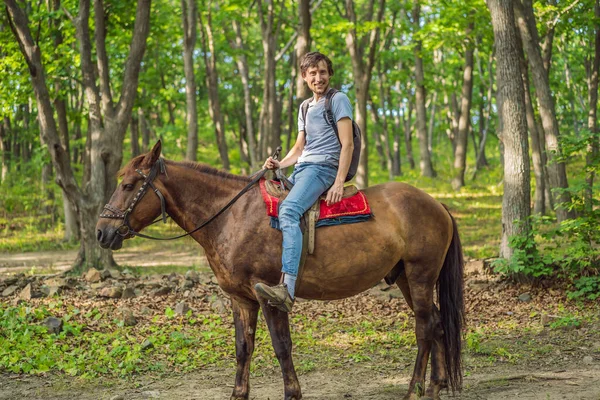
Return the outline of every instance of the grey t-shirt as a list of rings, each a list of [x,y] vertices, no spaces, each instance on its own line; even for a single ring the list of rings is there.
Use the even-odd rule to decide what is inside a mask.
[[[338,138],[335,133],[334,129],[328,124],[324,117],[325,107],[325,95],[316,102],[312,98],[309,103],[305,122],[303,118],[301,105],[298,115],[298,130],[305,132],[306,143],[297,163],[326,163],[338,167],[341,149],[341,145]],[[345,93],[341,92],[337,92],[331,99],[331,107],[336,123],[341,119],[347,117],[352,119],[352,106],[349,99]]]

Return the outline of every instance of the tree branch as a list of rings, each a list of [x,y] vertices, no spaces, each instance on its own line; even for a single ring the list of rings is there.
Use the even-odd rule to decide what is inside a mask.
[[[141,68],[141,63],[146,47],[146,43],[149,32],[150,24],[150,16],[151,0],[138,0],[134,27],[134,31],[128,58],[125,65],[121,95],[117,107],[117,119],[120,124],[124,124],[128,122],[129,118],[137,92],[138,81]]]
[[[558,14],[553,21],[551,21],[548,25],[548,29],[553,29],[557,24],[562,16],[568,12],[578,4],[580,0],[575,0],[574,2],[560,12]]]
[[[95,39],[96,46],[97,64],[100,86],[102,105],[105,115],[112,118],[114,113],[114,108],[110,84],[109,67],[108,57],[106,51],[106,36],[105,15],[103,3],[103,0],[94,0],[94,7]]]
[[[288,41],[281,51],[276,55],[275,60],[277,63],[289,49],[293,43],[294,43],[298,36],[298,31],[295,31],[291,38]],[[323,0],[317,0],[315,6],[310,10],[310,14],[312,17],[312,15],[321,4],[322,4]]]

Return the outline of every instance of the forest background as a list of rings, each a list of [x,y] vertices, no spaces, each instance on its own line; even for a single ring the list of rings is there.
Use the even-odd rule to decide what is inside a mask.
[[[362,162],[355,182],[361,187],[398,179],[416,185],[448,204],[459,219],[467,256],[478,258],[500,257],[491,264],[497,272],[516,279],[533,281],[551,277],[563,282],[572,297],[594,299],[600,295],[600,268],[598,262],[598,196],[595,175],[598,165],[597,97],[600,56],[600,7],[597,0],[552,1],[432,1],[226,0],[138,1],[68,0],[26,1],[4,0],[4,12],[0,14],[0,253],[79,247],[75,271],[115,265],[111,252],[96,245],[94,228],[98,213],[118,183],[116,173],[124,163],[162,138],[165,157],[203,162],[239,174],[255,172],[278,144],[286,151],[295,141],[297,112],[301,101],[309,96],[296,65],[307,51],[320,51],[332,58],[335,72],[331,85],[347,93],[355,106],[355,119],[363,131]]]

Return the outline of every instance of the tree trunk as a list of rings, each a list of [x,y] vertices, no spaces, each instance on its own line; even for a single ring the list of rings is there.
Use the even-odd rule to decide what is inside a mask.
[[[132,158],[141,154],[139,146],[139,121],[138,116],[136,112],[132,114],[130,125],[130,130],[131,150]]]
[[[198,123],[197,104],[196,85],[194,67],[194,54],[197,37],[196,24],[197,9],[196,0],[181,0],[183,32],[183,55],[184,65],[186,100],[186,115],[187,137],[186,160],[197,161],[198,143]]]
[[[275,21],[276,9],[276,0],[258,0],[257,5],[262,36],[263,58],[263,76],[264,80],[263,95],[263,101],[260,116],[260,137],[259,141],[260,149],[260,160],[265,159],[281,143],[280,134],[280,124],[279,101],[276,90],[276,55],[277,41],[281,27],[282,20]],[[266,10],[264,10],[264,3],[266,3]]]
[[[522,79],[524,90],[524,96],[526,111],[526,116],[527,124],[531,139],[531,147],[533,166],[536,185],[534,195],[534,205],[533,212],[540,215],[545,215],[545,186],[544,167],[542,155],[543,149],[540,145],[540,134],[535,119],[535,115],[531,99],[527,62],[524,57],[520,36],[517,31],[517,48],[520,58],[520,64]]]
[[[476,171],[489,165],[486,156],[485,147],[487,140],[492,103],[493,83],[493,74],[492,67],[493,51],[489,59],[488,64],[489,84],[486,92],[483,83],[483,77],[484,75],[479,56],[477,57],[478,63],[478,68],[480,79],[480,83],[479,87],[482,100],[479,110],[479,120],[478,124],[479,130],[479,149],[476,162]],[[483,101],[484,97],[486,100],[485,107]]]
[[[242,37],[240,22],[234,19],[232,22],[236,37],[233,47],[239,50],[239,54],[236,58],[236,64],[238,68],[243,87],[244,101],[244,110],[246,125],[246,134],[249,150],[249,156],[252,169],[257,168],[259,161],[258,163],[256,140],[252,110],[253,101],[251,96],[250,83],[248,62],[244,52],[245,48]]]
[[[213,37],[212,20],[212,1],[209,1],[207,9],[207,20],[204,26],[201,15],[199,15],[200,26],[202,30],[203,54],[206,67],[206,82],[209,94],[209,113],[215,126],[215,134],[222,165],[225,170],[229,170],[230,167],[227,144],[225,136],[225,125],[218,92],[218,76],[216,54]],[[207,56],[210,52],[210,58]]]
[[[463,72],[463,82],[461,96],[461,101],[460,116],[458,126],[458,131],[454,156],[454,165],[455,175],[452,184],[453,190],[458,190],[465,185],[465,179],[466,159],[468,143],[468,135],[470,126],[471,114],[470,116],[473,82],[474,48],[470,36],[475,24],[471,22],[468,27],[466,33],[467,41],[465,55],[465,64]]]
[[[392,172],[394,176],[402,176],[401,163],[400,145],[401,139],[401,133],[403,129],[399,113],[397,112],[392,112],[394,119],[393,139],[392,148]],[[385,90],[386,100],[388,105],[393,105],[392,100],[390,86],[388,85]]]
[[[9,164],[10,154],[9,137],[10,139],[9,133],[6,122],[8,119],[8,117],[4,117],[0,123],[0,159],[1,165],[0,178],[0,182],[5,182],[9,172]]]
[[[502,211],[502,239],[500,249],[500,256],[506,259],[513,257],[514,249],[509,246],[509,239],[514,236],[527,234],[530,229],[529,219],[530,209],[529,158],[523,86],[519,66],[520,57],[517,50],[517,37],[511,0],[488,0],[487,4],[492,16],[492,22],[497,52],[497,78],[498,86],[497,99],[501,140],[504,146],[504,189]]]
[[[416,101],[417,135],[419,140],[420,158],[420,165],[421,175],[427,177],[435,177],[436,173],[433,168],[429,149],[427,133],[426,98],[424,83],[424,75],[423,62],[421,54],[422,50],[422,44],[420,40],[417,40],[414,47],[415,65]],[[414,32],[417,33],[420,29],[420,7],[419,0],[416,0],[412,13],[413,17]]]
[[[404,136],[405,144],[407,155],[408,162],[411,170],[416,167],[412,150],[412,133],[411,126],[413,105],[409,97],[404,104],[404,110],[402,114],[402,118],[404,126]]]
[[[522,5],[520,0],[514,2],[515,15],[532,74],[538,102],[538,106],[546,140],[548,160],[547,168],[556,210],[557,218],[559,222],[575,216],[574,212],[566,209],[571,202],[571,197],[568,191],[568,184],[565,164],[560,160],[562,153],[559,143],[559,129],[555,109],[555,104],[551,94],[548,77],[543,63],[535,20],[531,3],[527,0]]]
[[[385,0],[379,0],[377,16],[373,21],[374,0],[369,0],[366,8],[368,11],[366,17],[367,21],[377,22],[376,27],[371,30],[360,38],[357,34],[357,17],[355,12],[353,0],[346,0],[346,16],[352,25],[345,37],[346,45],[351,57],[354,82],[356,90],[355,120],[362,132],[362,140],[359,165],[356,176],[356,185],[360,188],[366,188],[368,185],[368,143],[367,139],[368,135],[367,128],[367,103],[372,72],[375,61],[375,54],[378,46],[380,31],[379,25],[383,19],[385,8]],[[363,57],[366,53],[366,59]]]
[[[595,26],[594,57],[588,80],[588,99],[589,103],[588,114],[588,129],[590,133],[586,157],[586,165],[587,169],[586,178],[585,203],[585,208],[587,212],[591,212],[593,208],[593,186],[595,175],[595,170],[594,168],[597,164],[597,160],[599,148],[599,139],[597,123],[598,90],[599,82],[600,58],[600,0],[595,0]]]
[[[311,46],[311,37],[310,32],[312,21],[310,9],[310,0],[298,0],[298,12],[300,19],[300,25],[298,28],[298,34],[295,51],[296,55],[295,69],[297,70],[296,79],[296,98],[298,102],[309,97],[311,93],[304,81],[300,72],[298,66],[305,54],[309,53]]]
[[[298,83],[295,78],[297,77],[299,68],[298,67],[295,53],[293,53],[290,60],[292,67],[291,66],[292,74],[288,90],[287,107],[287,126],[288,128],[286,134],[286,149],[285,153],[289,152],[292,146],[292,138],[293,134],[297,129],[297,123],[298,108],[295,103],[295,92],[297,92],[297,88],[296,86]]]
[[[377,107],[372,101],[372,99],[369,99],[369,106],[371,115],[371,119],[373,123],[372,135],[374,140],[375,144],[376,151],[378,155],[380,163],[382,169],[386,169],[386,158],[383,147],[381,139],[381,135],[377,132],[379,128],[380,123],[378,114]]]
[[[381,102],[380,107],[382,111],[382,124],[381,141],[384,148],[385,166],[388,172],[388,176],[389,180],[393,180],[394,176],[392,155],[390,149],[388,126],[387,114],[386,95],[384,87],[387,86],[386,83],[385,72],[382,67],[381,62],[379,62],[378,65],[379,97]]]
[[[141,133],[142,138],[142,142],[141,153],[145,153],[145,152],[149,151],[150,134],[150,130],[148,126],[148,122],[145,116],[144,110],[140,107],[138,110],[138,121]]]

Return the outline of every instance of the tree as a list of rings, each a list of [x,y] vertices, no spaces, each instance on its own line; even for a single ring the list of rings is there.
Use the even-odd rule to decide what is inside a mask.
[[[568,186],[565,163],[561,160],[562,152],[559,142],[559,128],[556,116],[555,105],[551,92],[547,73],[545,69],[540,47],[540,43],[536,26],[531,1],[525,0],[522,4],[520,0],[514,0],[514,12],[532,74],[541,118],[546,140],[548,160],[547,170],[556,209],[558,222],[574,217],[574,213],[566,208],[571,201]]]
[[[435,177],[436,173],[433,167],[429,147],[427,131],[426,100],[426,95],[424,81],[424,73],[422,53],[422,41],[416,38],[414,47],[415,67],[415,84],[416,82],[415,100],[417,124],[417,135],[419,140],[420,158],[420,167],[422,176],[431,177]],[[416,0],[412,12],[413,24],[416,37],[420,29],[420,0]]]
[[[218,91],[218,76],[215,44],[214,43],[212,23],[212,1],[209,1],[207,9],[207,20],[205,25],[200,14],[199,19],[202,31],[203,55],[206,68],[206,84],[208,88],[209,98],[209,113],[214,123],[216,140],[222,164],[225,171],[230,169],[227,143],[225,137],[225,124],[223,115],[221,111],[221,104]]]
[[[474,27],[474,22],[470,22],[466,32],[467,40],[465,52],[465,63],[463,73],[463,83],[461,95],[461,100],[460,115],[458,123],[458,129],[456,139],[454,167],[455,171],[455,175],[452,184],[454,190],[458,190],[465,185],[466,153],[467,153],[468,135],[470,127],[471,116],[470,112],[471,110],[473,82],[474,52],[474,44],[469,36]]]
[[[368,187],[368,162],[367,117],[367,104],[372,73],[375,62],[376,51],[379,40],[380,24],[383,20],[385,8],[385,0],[379,0],[377,13],[374,20],[374,0],[370,0],[366,5],[366,11],[363,22],[368,22],[372,21],[377,23],[374,28],[360,38],[358,34],[358,20],[353,0],[346,0],[346,8],[344,16],[350,23],[346,36],[346,45],[351,57],[354,83],[356,91],[355,119],[362,132],[362,144],[359,164],[356,176],[356,185],[360,188]]]
[[[530,229],[529,219],[530,207],[529,161],[524,94],[519,65],[520,56],[517,51],[517,37],[511,0],[487,0],[487,4],[491,14],[496,47],[498,92],[497,99],[500,130],[500,137],[504,145],[504,190],[502,208],[502,240],[500,248],[500,256],[506,259],[510,259],[514,251],[509,242],[511,237],[528,233]]]
[[[196,23],[197,11],[196,0],[181,0],[183,32],[183,53],[185,80],[186,104],[187,145],[186,152],[186,158],[192,161],[196,161],[198,148],[198,125],[197,98],[194,65],[194,54],[197,37]]]
[[[599,83],[600,61],[600,1],[596,0],[594,10],[595,10],[594,37],[594,52],[593,61],[588,68],[588,119],[587,123],[590,134],[587,147],[586,162],[587,173],[586,176],[586,182],[585,201],[586,211],[592,211],[593,207],[593,186],[595,175],[595,166],[599,151],[599,140],[597,121],[598,89]]]
[[[42,140],[50,152],[58,184],[65,192],[69,201],[77,211],[80,221],[81,244],[75,270],[81,271],[89,267],[107,266],[114,264],[111,251],[100,249],[96,242],[95,224],[100,210],[116,186],[116,174],[121,165],[123,137],[130,119],[136,93],[141,60],[144,53],[149,28],[150,0],[138,0],[130,54],[125,65],[121,94],[117,103],[113,103],[106,48],[106,16],[102,0],[95,0],[94,5],[95,40],[98,76],[92,62],[92,49],[89,30],[90,0],[80,0],[78,17],[75,21],[80,50],[83,84],[89,109],[90,157],[88,163],[89,175],[84,174],[86,181],[81,187],[76,181],[69,156],[62,145],[46,80],[42,55],[31,34],[27,16],[14,0],[5,0],[12,31],[28,66],[37,103]],[[100,83],[100,88],[95,84],[98,79]]]

